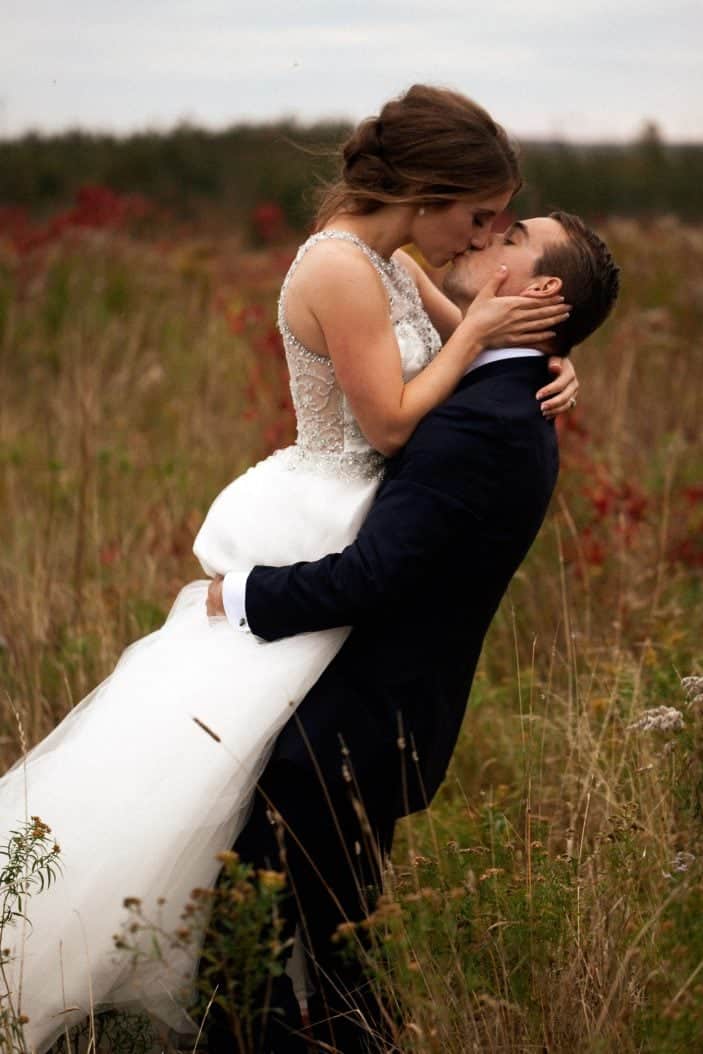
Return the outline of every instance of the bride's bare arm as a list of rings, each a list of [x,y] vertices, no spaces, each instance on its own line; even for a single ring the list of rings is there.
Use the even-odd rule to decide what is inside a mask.
[[[415,260],[407,253],[399,249],[393,256],[408,272],[416,285],[423,305],[435,328],[444,342],[448,339],[461,321],[461,312],[443,293]],[[579,382],[571,359],[554,355],[549,358],[549,368],[555,379],[535,394],[541,402],[542,411],[546,417],[551,418],[571,408],[579,390]]]
[[[443,342],[448,339],[462,320],[462,316],[459,309],[436,285],[417,262],[409,254],[402,250],[397,250],[392,257],[407,270],[416,285],[424,308]]]
[[[423,416],[449,396],[478,353],[491,344],[545,341],[553,333],[552,327],[567,316],[560,297],[538,305],[527,297],[495,297],[504,275],[497,273],[494,280],[485,287],[432,362],[407,384],[403,379],[400,355],[388,309],[388,295],[377,273],[361,254],[350,253],[346,247],[331,242],[318,248],[314,268],[308,268],[305,283],[299,290],[323,338],[327,353],[333,360],[337,379],[369,444],[389,457],[404,445]]]

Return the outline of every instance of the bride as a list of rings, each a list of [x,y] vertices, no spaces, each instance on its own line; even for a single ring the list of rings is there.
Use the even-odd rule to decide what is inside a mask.
[[[418,85],[360,125],[343,148],[343,173],[322,199],[316,233],[302,245],[282,286],[279,313],[298,425],[297,444],[273,455],[230,484],[214,501],[193,547],[208,577],[232,570],[318,558],[353,541],[373,499],[385,459],[406,441],[422,417],[450,394],[477,354],[486,347],[523,346],[543,339],[567,315],[564,303],[496,296],[502,275],[487,286],[463,319],[400,246],[413,241],[431,265],[439,268],[464,251],[485,246],[494,218],[507,207],[520,182],[515,155],[503,130],[478,105],[456,93]],[[206,614],[207,579],[182,589],[163,628],[128,647],[111,675],[0,781],[0,842],[30,814],[49,824],[61,847],[62,870],[56,882],[28,902],[29,926],[18,921],[3,937],[11,958],[5,970],[13,1008],[24,1016],[26,1045],[39,1052],[96,1008],[141,1007],[172,1027],[186,1031],[189,1021],[181,1003],[182,978],[196,963],[181,962],[173,974],[154,962],[135,969],[113,949],[126,895],[137,897],[172,930],[193,887],[213,884],[219,867],[214,854],[231,846],[244,823],[253,788],[280,729],[342,645],[348,629],[312,633],[266,645]],[[569,362],[544,392],[543,412],[551,415],[567,408],[578,384]]]

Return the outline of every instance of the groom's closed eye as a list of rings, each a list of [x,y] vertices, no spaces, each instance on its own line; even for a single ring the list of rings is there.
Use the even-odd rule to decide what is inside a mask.
[[[521,221],[516,221],[504,232],[503,239],[503,244],[516,244],[516,236],[524,237],[526,240],[528,237],[528,231],[526,225]]]

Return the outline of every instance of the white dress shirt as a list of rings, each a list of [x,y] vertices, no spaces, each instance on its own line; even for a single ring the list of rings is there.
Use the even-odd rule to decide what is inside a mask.
[[[222,598],[226,616],[231,626],[241,632],[251,632],[248,625],[245,602],[247,581],[249,572],[237,571],[230,571],[224,577],[222,588]],[[467,374],[482,366],[499,361],[515,358],[523,358],[541,356],[543,352],[529,348],[488,349],[479,354],[466,372]]]

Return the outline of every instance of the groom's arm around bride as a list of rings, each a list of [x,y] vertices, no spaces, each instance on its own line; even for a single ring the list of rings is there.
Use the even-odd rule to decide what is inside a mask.
[[[330,779],[339,771],[339,744],[343,740],[360,777],[380,764],[390,780],[388,749],[396,750],[399,726],[414,739],[418,761],[403,788],[407,802],[396,801],[398,787],[387,788],[396,816],[427,803],[443,778],[459,728],[483,638],[511,578],[528,551],[545,516],[559,468],[554,424],[544,418],[534,394],[547,380],[546,354],[568,354],[573,344],[582,342],[609,314],[618,292],[618,271],[605,244],[576,217],[559,213],[518,223],[479,252],[458,258],[444,286],[463,311],[499,265],[509,268],[504,294],[551,296],[561,291],[572,306],[571,316],[553,337],[536,342],[534,349],[497,350],[480,355],[451,398],[425,417],[403,450],[391,460],[373,506],[354,544],[317,562],[281,567],[255,567],[246,580],[244,607],[250,630],[265,640],[350,624],[354,629],[347,642],[281,735],[274,755],[299,761],[313,749]]]

